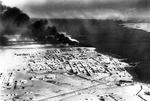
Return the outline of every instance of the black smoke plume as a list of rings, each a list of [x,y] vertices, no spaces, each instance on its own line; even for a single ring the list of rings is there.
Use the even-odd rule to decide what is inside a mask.
[[[10,7],[5,6],[1,4],[0,7],[0,28],[1,26],[0,32],[0,36],[1,42],[0,40],[0,45],[6,45],[8,41],[8,38],[7,40],[6,35],[12,35],[21,34],[19,35],[23,37],[27,37],[31,39],[39,43],[61,44],[76,45],[78,44],[78,41],[72,39],[72,38],[65,34],[58,32],[55,26],[49,26],[48,20],[45,19],[39,20],[32,22],[29,16],[23,12],[19,9],[15,7],[12,8]]]
[[[34,22],[29,26],[30,32],[30,36],[36,41],[41,43],[45,43],[58,44],[63,44],[67,45],[65,44],[72,45],[78,45],[78,41],[72,39],[67,35],[64,33],[62,33],[58,32],[55,26],[49,26],[48,24],[48,20],[44,20],[46,19],[42,20],[38,20]]]
[[[27,24],[27,22],[28,24],[30,19],[28,15],[24,13],[19,9],[15,7],[11,8],[12,7],[3,6],[5,5],[0,4],[0,28],[1,26],[0,31],[0,45],[4,45],[8,44],[8,40],[6,36],[9,35],[21,34],[26,28]]]

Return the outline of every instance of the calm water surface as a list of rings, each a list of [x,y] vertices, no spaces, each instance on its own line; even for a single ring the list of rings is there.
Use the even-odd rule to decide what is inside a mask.
[[[84,43],[96,47],[99,52],[104,52],[118,55],[122,57],[123,58],[128,58],[128,60],[136,62],[143,61],[149,61],[150,59],[150,33],[141,30],[129,29],[131,28],[126,28],[119,23],[114,21],[108,21],[90,20],[79,20],[75,19],[73,20],[51,20],[52,23],[57,27],[59,31],[65,31],[71,35],[82,43]]]

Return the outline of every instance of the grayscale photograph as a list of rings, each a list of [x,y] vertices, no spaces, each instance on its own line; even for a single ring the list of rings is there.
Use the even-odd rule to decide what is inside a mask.
[[[0,0],[0,101],[150,101],[150,0]]]

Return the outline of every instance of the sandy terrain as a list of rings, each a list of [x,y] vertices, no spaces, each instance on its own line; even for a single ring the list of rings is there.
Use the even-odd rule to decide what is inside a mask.
[[[95,48],[80,47],[68,48],[27,48],[27,47],[22,49],[4,49],[0,51],[0,84],[0,101],[150,101],[150,92],[149,85],[136,82],[132,80],[134,78],[126,71],[125,67],[133,68],[128,64],[121,61],[122,60],[117,58],[102,54],[95,51]]]

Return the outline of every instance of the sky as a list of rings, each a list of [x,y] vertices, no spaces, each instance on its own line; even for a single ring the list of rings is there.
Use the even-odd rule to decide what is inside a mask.
[[[3,4],[14,7],[14,6],[18,7],[28,14],[30,17],[37,18],[80,18],[87,19],[85,18],[104,19],[114,19],[129,20],[133,19],[142,20],[150,20],[150,0],[0,0],[4,3]]]

